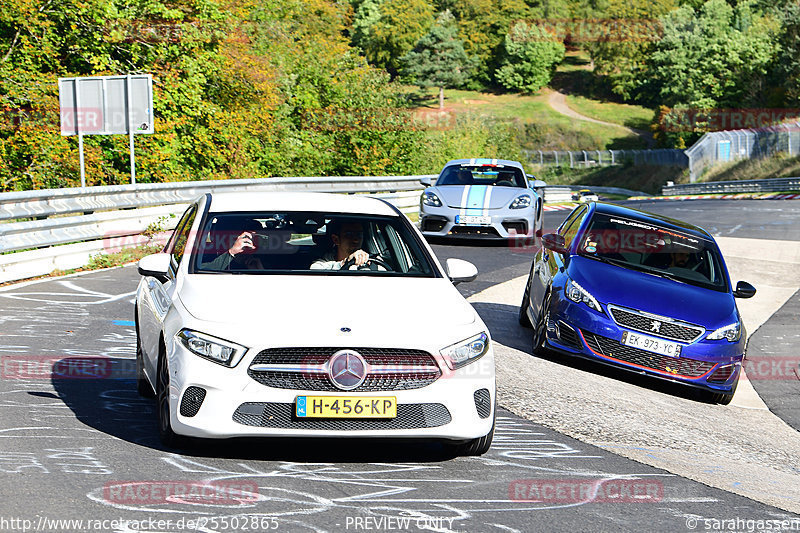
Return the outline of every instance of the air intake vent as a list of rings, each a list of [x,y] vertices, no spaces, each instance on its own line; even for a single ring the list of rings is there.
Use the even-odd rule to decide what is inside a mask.
[[[180,415],[187,417],[192,417],[196,415],[202,404],[206,395],[206,390],[202,388],[194,386],[190,386],[185,391],[180,404]]]
[[[491,413],[491,403],[490,394],[488,389],[483,388],[474,392],[474,399],[477,412],[480,418],[484,419],[489,417]]]

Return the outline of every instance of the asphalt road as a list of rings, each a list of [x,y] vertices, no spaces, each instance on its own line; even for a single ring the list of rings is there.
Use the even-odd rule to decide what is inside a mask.
[[[132,297],[138,278],[133,266],[13,288],[0,293],[0,357],[2,361],[0,439],[0,530],[79,531],[235,531],[276,529],[280,531],[633,531],[748,530],[748,521],[785,520],[797,515],[636,462],[564,435],[501,409],[494,446],[481,458],[453,458],[439,445],[366,441],[250,440],[203,442],[188,451],[165,450],[158,441],[153,400],[138,398],[133,380],[135,337],[132,321]],[[498,246],[436,245],[438,257],[460,257],[475,262],[482,274],[476,282],[459,286],[465,296],[529,272],[532,251]],[[233,496],[200,490],[192,482],[248,489]],[[567,212],[547,213],[545,228],[554,228]],[[713,218],[720,231],[734,229],[735,217],[723,224],[722,215]],[[754,215],[751,223],[770,227],[770,214],[761,221]],[[84,521],[81,525],[53,522],[68,519]],[[194,497],[173,495],[189,491]],[[478,311],[492,314],[491,306]]]

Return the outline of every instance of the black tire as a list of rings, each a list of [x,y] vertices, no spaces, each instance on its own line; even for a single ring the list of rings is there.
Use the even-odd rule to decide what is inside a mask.
[[[495,429],[495,421],[493,420],[492,427],[487,435],[456,445],[455,450],[456,454],[462,456],[479,456],[485,454],[490,448],[492,442]]]
[[[137,391],[140,396],[147,398],[153,398],[155,395],[153,388],[148,381],[144,372],[144,355],[141,347],[141,343],[138,322],[138,308],[135,308],[134,313],[134,318],[136,338],[136,371]]]
[[[169,396],[169,371],[165,353],[161,352],[159,358],[157,376],[157,404],[159,435],[162,443],[166,446],[172,448],[178,448],[183,447],[186,443],[186,439],[176,434],[171,427]]]
[[[144,372],[143,353],[141,347],[140,341],[137,334],[136,368],[137,393],[141,396],[147,398],[151,398],[155,397],[154,391]]]
[[[524,293],[522,301],[520,305],[518,316],[518,320],[520,325],[529,329],[534,327],[530,320],[527,314],[527,310],[529,303],[530,276],[529,276]]]
[[[533,339],[533,355],[542,355],[547,352],[546,341],[547,322],[549,314],[550,296],[549,291],[544,300],[543,304],[534,326]]]
[[[728,393],[709,393],[709,402],[722,405],[729,405],[733,399],[736,389],[738,385],[738,377],[737,380],[733,385],[731,391]]]

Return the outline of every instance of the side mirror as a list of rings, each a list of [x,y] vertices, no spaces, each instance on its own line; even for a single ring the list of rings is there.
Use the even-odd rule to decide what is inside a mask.
[[[538,179],[529,179],[528,182],[530,187],[534,189],[538,189],[543,188],[547,186],[546,182],[543,181]]]
[[[553,233],[549,233],[542,236],[541,238],[542,242],[542,246],[546,249],[562,254],[567,254],[565,238],[561,235]]]
[[[168,273],[171,260],[171,255],[167,253],[158,253],[146,256],[139,260],[138,265],[138,271],[140,275],[154,277],[163,283],[168,280],[167,273]]]
[[[736,289],[733,294],[735,298],[749,298],[753,297],[756,293],[756,288],[747,282],[743,281],[739,281],[736,286]]]
[[[447,274],[454,284],[457,284],[461,282],[470,282],[476,279],[478,271],[475,265],[467,261],[455,258],[448,258],[446,261],[446,266]]]
[[[419,180],[420,184],[424,185],[425,187],[429,187],[432,185],[433,179],[428,176],[424,176],[426,177],[421,177]]]

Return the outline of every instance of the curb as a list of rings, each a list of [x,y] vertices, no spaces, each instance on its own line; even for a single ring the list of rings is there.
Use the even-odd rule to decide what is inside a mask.
[[[688,200],[717,199],[733,200],[742,199],[771,200],[787,200],[800,199],[800,194],[784,194],[762,193],[749,193],[721,194],[716,194],[689,195],[671,196],[657,196],[653,197],[641,196],[631,197],[627,200]]]

